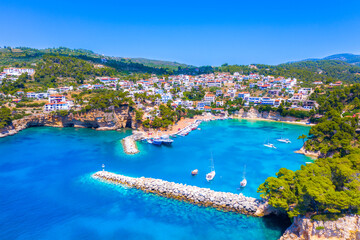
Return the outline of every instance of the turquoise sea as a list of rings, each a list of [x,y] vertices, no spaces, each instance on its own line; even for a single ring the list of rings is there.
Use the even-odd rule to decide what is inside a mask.
[[[226,120],[201,123],[199,131],[194,131],[185,137],[176,137],[172,147],[159,147],[144,143],[138,143],[141,153],[132,156],[124,155],[120,139],[131,134],[130,130],[121,132],[111,131],[97,131],[89,129],[61,128],[32,128],[25,130],[14,136],[0,139],[0,240],[25,239],[207,239],[256,239],[263,240],[278,239],[289,224],[287,220],[273,217],[257,218],[201,207],[144,193],[136,190],[99,182],[92,179],[91,174],[101,169],[101,165],[105,164],[105,170],[136,177],[145,176],[210,188],[216,190],[240,193],[239,187],[245,164],[248,186],[242,191],[245,196],[259,197],[256,188],[269,176],[273,176],[282,166],[295,170],[310,160],[305,156],[293,153],[303,145],[297,137],[302,134],[308,134],[309,127],[271,122],[239,120]],[[206,182],[205,175],[209,169],[212,154],[217,175],[211,183]],[[275,141],[282,135],[291,140],[292,144],[286,144]],[[268,139],[279,148],[271,149],[262,146]],[[199,169],[199,174],[193,178],[189,173],[195,168]]]

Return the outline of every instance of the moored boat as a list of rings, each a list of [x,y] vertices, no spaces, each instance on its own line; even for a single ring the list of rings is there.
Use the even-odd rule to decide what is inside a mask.
[[[276,149],[275,145],[269,142],[269,138],[268,141],[268,143],[263,144],[265,147],[272,148]]]
[[[266,147],[277,149],[274,144],[270,143],[264,144],[265,148]]]
[[[240,185],[241,187],[245,187],[247,184],[247,180],[244,178],[240,183]]]
[[[213,171],[212,171],[206,175],[206,179],[208,182],[212,180],[213,180],[213,177],[214,179],[216,172],[215,174],[215,170]]]
[[[213,180],[213,177],[214,179],[216,172],[215,174],[214,163],[212,155],[210,160],[211,162],[211,173],[210,171],[207,175],[206,173],[206,179],[208,182],[212,180]]]
[[[283,123],[282,125],[282,131],[281,138],[280,138],[276,140],[283,143],[287,143],[287,144],[292,142],[287,138],[283,138],[283,134],[284,130]]]
[[[285,139],[283,138],[279,138],[281,139],[277,139],[277,141],[285,143],[291,143],[291,141],[290,140],[286,138]]]
[[[247,185],[247,181],[245,177],[246,173],[246,165],[244,165],[243,178],[243,179],[240,183],[240,187],[245,187]]]
[[[152,144],[157,145],[161,145],[162,144],[162,140],[159,138],[153,138],[152,140]]]
[[[167,145],[171,145],[173,142],[173,140],[168,137],[170,136],[167,135],[165,135],[160,138],[160,139],[162,142],[162,144]]]
[[[192,171],[191,174],[194,176],[198,174],[198,169],[196,169]]]

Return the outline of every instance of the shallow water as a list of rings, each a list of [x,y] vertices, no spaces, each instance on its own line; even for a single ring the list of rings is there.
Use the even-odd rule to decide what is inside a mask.
[[[100,170],[102,164],[106,164],[106,170],[136,177],[146,176],[210,188],[217,190],[239,193],[239,186],[246,164],[246,177],[249,185],[243,190],[243,195],[258,197],[257,188],[268,176],[273,176],[282,166],[295,170],[310,159],[292,152],[301,147],[303,141],[295,139],[300,135],[308,133],[309,127],[293,125],[283,125],[279,123],[241,120],[211,121],[200,125],[202,131],[195,131],[184,137],[176,137],[172,147],[159,147],[139,142],[140,154],[129,156],[124,154],[120,141],[132,131],[117,132],[113,131],[100,132],[89,129],[59,128],[33,128],[25,130],[14,136],[0,139],[0,239],[187,239],[277,239],[288,225],[287,221],[274,218],[257,218],[231,213],[226,213],[209,208],[205,208],[144,193],[140,191],[98,182],[90,177],[93,172]],[[209,170],[211,153],[217,173],[212,183],[206,183],[205,175]],[[292,143],[286,144],[275,141],[282,135],[290,139]],[[262,146],[268,139],[279,148],[271,149]],[[189,173],[195,168],[199,169],[199,174],[193,178]]]

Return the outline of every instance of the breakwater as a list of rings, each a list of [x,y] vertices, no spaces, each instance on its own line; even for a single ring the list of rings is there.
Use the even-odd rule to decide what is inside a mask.
[[[132,135],[125,138],[121,140],[121,142],[123,146],[124,150],[125,153],[130,154],[136,154],[140,152],[137,147],[136,142],[138,140],[144,139],[143,138],[143,133],[137,131],[133,131],[133,133]]]
[[[146,178],[143,177],[139,178],[128,177],[126,176],[105,171],[100,171],[93,174],[93,178],[116,184],[121,184],[133,188],[139,189],[145,192],[152,193],[165,197],[188,202],[197,205],[208,207],[213,207],[220,210],[226,211],[230,211],[248,215],[260,217],[271,213],[275,213],[274,209],[271,208],[265,200],[258,199],[250,197],[246,197],[242,194],[237,194],[226,192],[220,192],[205,188],[165,181],[160,179]]]
[[[130,154],[135,154],[139,153],[139,151],[136,145],[136,141],[131,137],[133,136],[129,136],[121,140],[124,150],[125,153]]]

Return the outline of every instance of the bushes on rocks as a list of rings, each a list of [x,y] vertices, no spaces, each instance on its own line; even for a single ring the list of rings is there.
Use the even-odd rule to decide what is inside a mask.
[[[303,215],[310,212],[314,214],[360,213],[360,154],[354,153],[345,157],[339,158],[316,159],[315,163],[302,166],[300,170],[294,172],[290,170],[283,168],[275,175],[278,177],[270,177],[259,187],[258,192],[262,193],[261,196],[269,200],[269,204],[282,211],[288,213],[289,217],[293,217],[299,215]]]

